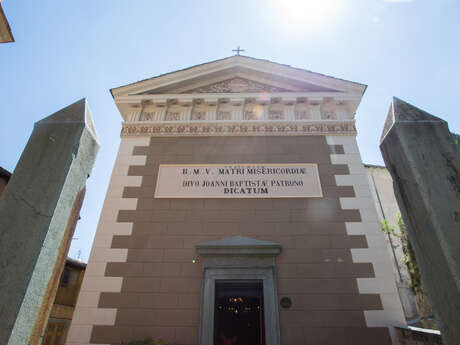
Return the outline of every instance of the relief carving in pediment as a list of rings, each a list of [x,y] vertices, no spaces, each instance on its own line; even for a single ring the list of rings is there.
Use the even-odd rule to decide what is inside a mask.
[[[289,90],[273,86],[260,83],[242,78],[236,78],[227,80],[209,85],[186,91],[186,93],[231,93],[254,92],[260,92],[264,91],[269,92],[285,92]]]

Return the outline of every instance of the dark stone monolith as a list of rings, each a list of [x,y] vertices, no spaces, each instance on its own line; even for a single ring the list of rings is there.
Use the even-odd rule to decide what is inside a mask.
[[[59,279],[79,214],[84,195],[86,181],[94,163],[99,146],[98,139],[86,99],[83,99],[36,123],[34,129],[0,201],[0,344],[17,345],[38,344],[50,310]]]
[[[460,150],[448,128],[448,123],[394,97],[385,125],[380,146],[386,165],[392,175],[396,197],[408,230],[409,239],[414,249],[423,284],[439,321],[444,345],[460,344]]]

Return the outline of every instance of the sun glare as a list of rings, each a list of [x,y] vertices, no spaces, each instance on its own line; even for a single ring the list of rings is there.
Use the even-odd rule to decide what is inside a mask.
[[[344,9],[346,0],[271,0],[270,4],[277,23],[281,29],[288,31],[290,33],[304,33],[307,31],[323,31],[334,26],[335,22],[339,19]]]

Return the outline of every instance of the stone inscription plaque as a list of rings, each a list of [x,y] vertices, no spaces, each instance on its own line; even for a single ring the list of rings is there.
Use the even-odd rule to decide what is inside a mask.
[[[219,164],[197,165],[178,165],[160,164],[155,193],[155,198],[295,198],[322,197],[322,193],[317,164],[296,163],[292,164]]]

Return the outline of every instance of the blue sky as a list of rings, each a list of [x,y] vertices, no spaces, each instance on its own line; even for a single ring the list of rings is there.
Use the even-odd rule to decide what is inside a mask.
[[[460,46],[460,2],[453,0],[355,0],[175,1],[118,1],[58,1],[4,0],[2,4],[17,42],[0,45],[0,166],[13,171],[36,121],[83,97],[88,98],[102,146],[87,186],[87,194],[70,253],[74,258],[81,249],[81,259],[87,260],[119,143],[121,118],[108,89],[149,77],[232,55],[232,50],[238,45],[247,50],[244,54],[367,84],[368,88],[357,113],[358,141],[364,162],[382,164],[378,142],[392,96],[397,96],[448,121],[451,131],[460,132],[460,119],[458,112],[460,70],[459,66]]]

